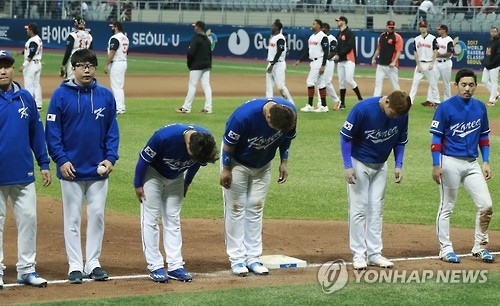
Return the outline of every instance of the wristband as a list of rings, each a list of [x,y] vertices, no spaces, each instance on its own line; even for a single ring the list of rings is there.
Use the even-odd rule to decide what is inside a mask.
[[[223,150],[222,151],[221,161],[223,166],[230,167],[231,165],[232,158],[233,156],[233,152],[230,152]]]

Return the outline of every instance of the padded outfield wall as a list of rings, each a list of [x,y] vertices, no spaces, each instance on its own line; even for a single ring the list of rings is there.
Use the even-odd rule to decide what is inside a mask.
[[[140,53],[163,55],[185,55],[190,40],[193,34],[193,27],[189,25],[130,22],[125,24],[125,32],[130,39],[129,54]],[[208,26],[217,35],[218,41],[214,51],[214,56],[233,57],[266,60],[270,29],[266,27]],[[10,49],[22,49],[27,39],[26,32],[23,27],[29,22],[36,22],[39,26],[39,34],[44,43],[44,48],[51,49],[65,49],[65,39],[72,28],[72,23],[68,20],[37,20],[15,19],[0,19],[0,47]],[[454,68],[468,67],[477,70],[482,69],[481,61],[484,56],[484,47],[489,39],[489,33],[460,33],[455,32],[449,34],[454,39],[456,53],[453,57]],[[355,29],[357,37],[357,48],[358,62],[362,64],[370,64],[371,58],[375,51],[378,37],[381,31]],[[286,59],[294,60],[300,57],[307,49],[307,40],[311,33],[310,28],[284,28],[284,33],[288,39],[289,53]],[[112,34],[108,22],[96,21],[88,21],[87,26],[92,32],[94,39],[94,51],[106,51],[107,43]],[[403,67],[414,67],[413,48],[413,38],[419,33],[415,31],[400,32],[404,40],[404,50],[399,64]],[[334,35],[338,31],[331,31]]]

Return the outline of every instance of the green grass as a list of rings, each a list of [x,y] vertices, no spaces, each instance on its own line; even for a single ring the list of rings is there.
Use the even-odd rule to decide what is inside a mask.
[[[298,136],[292,143],[289,165],[290,176],[286,184],[280,185],[276,183],[278,171],[275,163],[264,216],[274,219],[331,220],[347,220],[347,199],[339,143],[339,131],[348,112],[340,111],[319,114],[313,113],[300,113],[298,121]],[[179,305],[192,304],[250,304],[254,305],[297,304],[363,304],[372,301],[390,304],[427,304],[449,302],[453,304],[461,304],[474,299],[496,303],[498,299],[498,291],[495,286],[500,280],[499,273],[490,273],[491,280],[484,285],[462,284],[449,285],[432,283],[420,284],[350,284],[343,290],[332,295],[323,294],[317,285],[276,287],[173,294],[159,296],[103,300],[95,303],[104,304],[159,304],[169,300]],[[108,211],[122,212],[138,216],[139,208],[132,183],[135,165],[139,152],[156,129],[174,122],[199,124],[211,130],[220,144],[226,118],[245,100],[241,98],[214,98],[215,113],[208,115],[193,113],[181,116],[170,110],[182,103],[183,97],[175,99],[127,99],[127,114],[118,118],[121,136],[120,149],[120,158],[110,178],[108,202]],[[431,179],[430,135],[428,131],[434,110],[417,106],[411,110],[409,135],[410,139],[405,153],[404,178],[402,184],[394,184],[389,175],[384,213],[384,222],[391,223],[434,225],[439,199],[439,188]],[[194,179],[183,205],[182,218],[222,218],[223,214],[218,164],[202,168]],[[181,58],[139,57],[131,55],[128,74],[173,73],[186,73],[185,60]],[[476,207],[462,188],[451,221],[453,227],[473,228]],[[213,73],[243,74],[261,74],[262,62],[234,62],[227,60],[215,60]],[[496,148],[500,147],[500,137],[491,135],[491,165],[494,175],[500,168],[500,157]],[[43,189],[37,181],[37,191],[39,196],[61,199],[57,179],[51,187]],[[44,53],[45,69],[57,69],[62,54]],[[500,198],[498,179],[495,174],[489,185],[493,200]],[[488,108],[491,121],[500,119],[500,109]],[[307,64],[289,69],[289,73],[307,73]],[[500,219],[494,215],[491,224],[491,230],[500,230]],[[356,69],[357,74],[375,75],[373,68]],[[400,77],[411,77],[412,70],[402,70]],[[394,165],[392,155],[389,160],[390,176]],[[202,97],[197,97],[194,105],[202,105]],[[347,101],[348,108],[355,103],[352,98]],[[86,300],[81,305],[94,303]],[[100,54],[100,63],[105,59]],[[306,99],[297,96],[297,101]]]

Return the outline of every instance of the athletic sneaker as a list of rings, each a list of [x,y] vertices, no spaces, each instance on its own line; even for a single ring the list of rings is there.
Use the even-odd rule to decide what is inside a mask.
[[[335,103],[332,109],[335,110],[333,111],[339,110],[341,103],[341,101],[339,101]]]
[[[30,285],[36,287],[46,287],[47,285],[47,281],[43,278],[39,276],[36,272],[30,272],[32,273],[23,274],[19,279],[19,276],[17,282],[20,284]]]
[[[446,262],[453,263],[460,263],[461,261],[460,257],[458,257],[454,252],[450,252],[441,257],[441,261],[442,260]]]
[[[126,110],[124,109],[120,109],[122,110],[117,110],[117,114],[125,114],[126,112]]]
[[[383,268],[392,268],[394,264],[390,261],[388,260],[384,257],[380,255],[380,256],[375,257],[375,259],[371,260],[368,261],[368,265],[373,266],[377,266]]]
[[[157,282],[162,283],[168,282],[168,277],[166,273],[165,272],[164,268],[160,268],[150,272],[150,277],[153,281]]]
[[[267,275],[269,274],[269,270],[261,263],[259,262],[255,262],[247,266],[248,270],[252,272],[257,275]]]
[[[303,112],[313,112],[314,110],[314,109],[311,105],[307,104],[305,104],[307,105],[300,109]]]
[[[232,273],[238,276],[243,277],[247,276],[249,272],[248,268],[242,263],[240,263],[233,265],[231,268]]]
[[[346,108],[345,104],[342,104],[341,102],[339,109],[341,110],[345,110]]]
[[[487,106],[495,106],[495,102],[487,102]]]
[[[422,102],[421,105],[427,107],[434,107],[434,103],[429,101],[424,101],[426,102]]]
[[[203,109],[199,112],[202,113],[207,114],[211,114],[212,112],[212,110]]]
[[[485,262],[489,263],[493,263],[495,260],[495,259],[494,255],[490,254],[488,250],[486,249],[482,249],[476,252],[472,252],[472,255],[481,259]]]
[[[363,257],[355,257],[353,260],[353,268],[356,270],[365,270],[367,268],[367,264],[365,258]]]
[[[316,108],[312,111],[317,112],[327,112],[329,111],[327,106],[320,106]]]
[[[76,271],[77,270],[70,272],[70,274],[68,276],[68,281],[72,284],[82,284],[83,282],[84,275],[83,274],[81,271]]]
[[[96,281],[105,281],[108,279],[108,275],[106,271],[104,271],[101,267],[98,267],[94,268],[90,274],[89,273],[90,278]]]
[[[169,271],[167,274],[169,278],[183,282],[190,282],[192,281],[192,277],[190,273],[188,273],[184,268],[180,268],[172,271]]]
[[[189,113],[192,111],[187,109],[186,109],[182,107],[181,108],[177,108],[176,111],[178,113]]]

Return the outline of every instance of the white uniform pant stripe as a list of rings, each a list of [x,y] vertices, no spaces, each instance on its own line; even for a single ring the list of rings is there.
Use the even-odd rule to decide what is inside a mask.
[[[116,108],[119,112],[126,109],[125,104],[124,85],[125,81],[125,75],[127,68],[127,61],[116,61],[110,64],[109,72],[110,78],[110,86],[112,90],[116,103]]]
[[[496,67],[498,68],[491,69],[489,70],[485,68],[483,70],[482,78],[482,82],[486,87],[489,93],[490,93],[489,102],[495,102],[496,98],[499,94],[498,89],[498,79],[500,68],[500,67]]]
[[[488,232],[482,232],[480,224],[480,213],[487,210],[492,207],[492,200],[489,193],[487,184],[485,180],[480,166],[477,161],[470,161],[443,155],[442,158],[442,176],[440,192],[441,194],[441,201],[437,217],[437,233],[441,250],[441,254],[446,254],[454,250],[450,238],[450,217],[454,209],[457,198],[460,183],[462,183],[464,188],[469,194],[476,205],[478,209],[475,224],[475,233],[474,248],[476,252],[480,247],[481,243],[488,243]]]
[[[400,90],[400,87],[398,83],[398,68],[396,67],[391,67],[383,65],[377,65],[376,72],[375,81],[374,96],[382,96],[382,91],[384,78],[387,77],[389,80],[392,86],[393,90]]]
[[[10,195],[17,227],[17,239],[18,261],[16,265],[18,276],[35,271],[37,224],[36,197],[35,186],[34,182],[26,185],[16,185],[0,186],[0,243],[3,246],[4,228],[8,199]],[[3,248],[0,246],[0,275],[5,268],[3,263],[4,255]]]
[[[226,249],[231,265],[238,263],[242,263],[248,265],[258,260],[262,253],[262,220],[265,200],[271,178],[271,162],[259,169],[249,168],[238,163],[233,160],[232,177],[231,189],[223,189],[225,232]]]
[[[194,100],[198,84],[201,80],[201,85],[205,95],[205,100],[204,109],[208,111],[212,111],[212,92],[210,84],[210,69],[206,69],[204,70],[191,70],[189,74],[188,92],[184,103],[182,107],[187,110],[191,110],[193,101]]]
[[[427,101],[435,103],[440,103],[439,99],[437,83],[435,76],[435,72],[433,70],[429,70],[430,63],[421,62],[420,65],[422,72],[418,72],[418,67],[415,68],[412,85],[409,96],[410,96],[412,103],[414,103],[418,88],[420,82],[424,76],[425,76],[428,81],[430,88],[427,95]]]
[[[105,206],[108,188],[108,179],[103,180],[91,181],[74,181],[60,180],[62,194],[64,225],[64,237],[69,266],[69,272],[78,271],[89,273],[95,268],[101,266],[99,260],[101,253],[105,224],[104,220],[105,216]],[[81,239],[81,231],[82,211],[84,199],[86,197],[87,207],[86,255],[86,262],[84,267]]]
[[[354,258],[359,257],[365,257],[365,252],[369,260],[381,254],[383,246],[382,241],[382,230],[383,208],[385,193],[387,173],[387,167],[386,163],[380,165],[380,169],[372,169],[356,159],[352,158],[353,166],[356,177],[356,184],[348,184],[349,213],[349,226],[350,248]]]
[[[160,237],[158,222],[161,216],[163,233],[163,245],[166,256],[166,262],[168,266],[168,271],[172,271],[183,267],[185,263],[182,256],[182,240],[180,214],[182,206],[184,187],[184,176],[182,175],[174,179],[168,179],[164,177],[151,167],[148,167],[144,180],[144,191],[146,199],[142,202],[141,209],[141,227],[143,248],[148,270],[151,271],[164,267],[163,257],[159,249]]]

